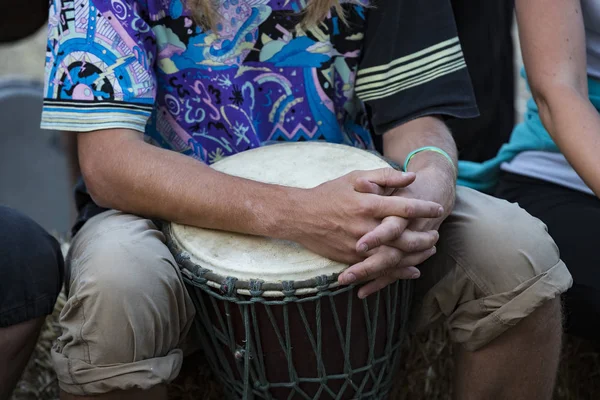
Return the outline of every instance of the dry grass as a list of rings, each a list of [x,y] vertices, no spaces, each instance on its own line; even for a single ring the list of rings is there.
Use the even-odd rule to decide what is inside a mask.
[[[423,399],[448,400],[452,398],[451,377],[453,368],[452,349],[447,342],[444,330],[440,328],[423,335],[409,337],[403,352],[403,367],[400,375],[403,379],[394,394],[393,400],[419,400]],[[600,351],[591,344],[574,338],[567,338],[559,376],[555,399],[560,400],[594,400],[600,398]],[[47,319],[46,325],[39,340],[34,354],[14,395],[13,400],[54,400],[58,398],[58,389],[56,379],[50,364],[49,351],[52,342],[58,333],[57,316],[64,303],[62,295],[57,303],[54,315]],[[186,359],[180,377],[169,387],[170,399],[185,400],[222,400],[220,387],[202,360],[201,353]]]

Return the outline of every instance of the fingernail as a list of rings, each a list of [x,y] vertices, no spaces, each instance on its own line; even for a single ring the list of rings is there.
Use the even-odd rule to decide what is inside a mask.
[[[358,250],[362,253],[366,253],[369,249],[368,245],[365,243],[364,243],[360,245]]]
[[[363,299],[367,297],[364,293],[360,293],[359,291],[358,296],[358,298],[362,300]]]
[[[432,254],[436,254],[437,250],[436,246],[435,245],[432,249]]]
[[[443,215],[444,211],[443,207],[440,207],[438,210],[438,214],[439,216]]]
[[[356,281],[356,277],[355,275],[351,273],[346,273],[342,278],[342,284],[348,285]]]
[[[416,279],[420,277],[420,273],[416,273],[412,275],[411,278],[412,279]]]

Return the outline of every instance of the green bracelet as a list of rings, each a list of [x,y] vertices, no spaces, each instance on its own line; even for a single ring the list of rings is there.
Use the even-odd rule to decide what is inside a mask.
[[[408,155],[405,160],[404,166],[403,167],[403,171],[407,172],[407,168],[409,163],[414,156],[418,153],[425,151],[432,151],[438,153],[442,155],[451,163],[453,167],[455,167],[454,162],[448,153],[441,149],[437,147],[433,146],[426,146],[417,149],[408,154]]]

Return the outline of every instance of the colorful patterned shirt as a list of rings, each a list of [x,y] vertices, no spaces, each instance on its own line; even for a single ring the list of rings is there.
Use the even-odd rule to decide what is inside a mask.
[[[344,25],[334,12],[319,26],[305,30],[298,24],[305,0],[223,0],[220,9],[221,20],[215,32],[203,32],[193,21],[181,0],[152,0],[138,1],[116,0],[56,0],[51,6],[46,66],[47,83],[42,125],[51,129],[87,131],[109,128],[129,128],[145,132],[148,140],[162,147],[180,152],[210,163],[224,156],[258,146],[267,141],[322,140],[364,147],[373,147],[364,105],[355,94],[355,82],[365,35],[365,1],[343,2],[350,24]],[[430,49],[429,59],[413,65],[401,65],[401,59],[391,60],[407,71],[412,79],[398,80],[403,85],[418,84],[426,73],[441,76],[465,69],[457,37],[448,35],[446,42],[434,43],[442,52]],[[378,74],[370,74],[357,92],[366,102],[396,92],[384,79],[377,82]],[[395,66],[384,64],[364,71],[390,74]],[[418,53],[405,53],[406,62],[418,58]],[[414,71],[420,64],[424,72]]]
[[[323,22],[311,28],[303,28],[299,22],[307,0],[220,0],[220,22],[214,31],[204,31],[195,24],[183,0],[52,0],[50,10],[46,64],[46,85],[41,127],[56,130],[85,132],[113,128],[127,128],[143,132],[146,140],[158,146],[185,154],[210,164],[226,156],[274,141],[321,140],[374,149],[373,132],[381,133],[398,124],[421,115],[442,114],[464,117],[474,116],[477,112],[455,25],[449,0],[379,0],[367,8],[367,0],[341,0],[348,21],[345,25],[333,10]]]

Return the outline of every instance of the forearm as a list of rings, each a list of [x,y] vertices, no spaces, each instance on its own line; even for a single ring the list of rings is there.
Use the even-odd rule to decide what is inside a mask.
[[[574,88],[562,86],[553,87],[548,85],[544,90],[537,93],[536,100],[542,122],[563,154],[579,175],[598,197],[600,197],[600,152],[600,115],[584,94]]]
[[[427,181],[438,190],[431,190],[436,193],[436,198],[427,199],[438,202],[444,206],[446,213],[450,212],[454,204],[454,197],[457,174],[457,151],[455,143],[450,132],[444,123],[438,117],[423,117],[404,124],[384,134],[383,140],[384,156],[403,166],[407,156],[414,150],[426,146],[435,146],[445,151],[453,160],[452,164],[441,154],[429,151],[420,152],[413,157],[408,166],[408,171],[417,172],[417,181]]]
[[[110,131],[79,134],[79,150],[83,175],[91,195],[99,205],[153,218],[158,218],[187,225],[281,238],[289,238],[287,227],[293,225],[289,220],[293,214],[289,208],[300,207],[296,203],[303,190],[265,184],[220,173],[193,158],[144,143],[137,132],[128,131],[125,135],[119,134],[118,139],[102,141],[104,147],[100,148],[85,135],[115,135]]]
[[[562,152],[577,172],[596,194],[600,196],[600,160],[598,156],[600,148],[600,117],[588,99],[586,48],[583,14],[580,1],[568,0],[517,0],[515,3],[523,58],[529,83],[538,108],[542,123]]]

